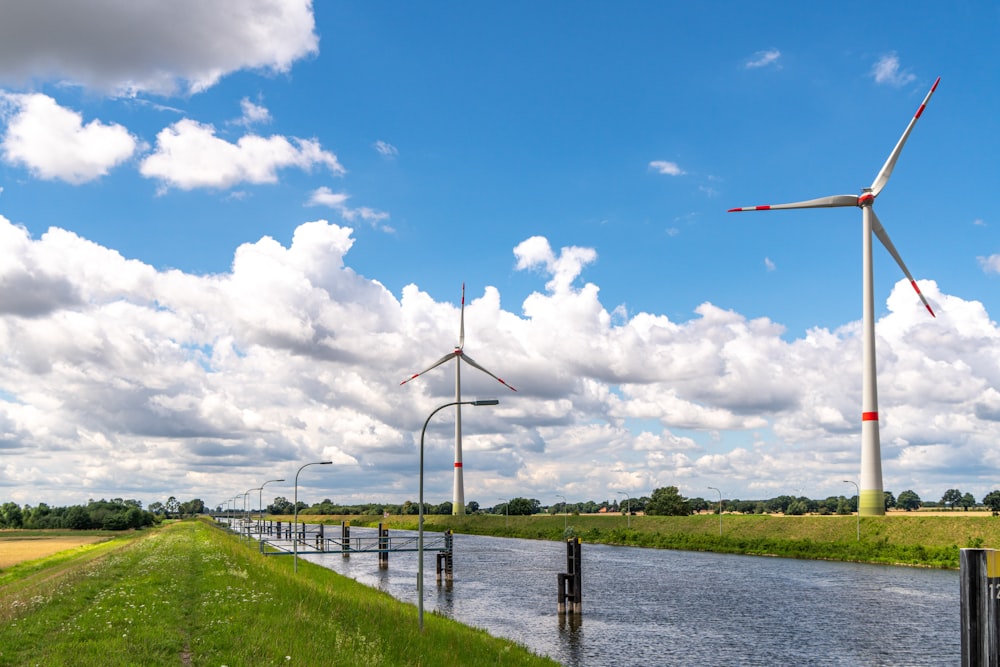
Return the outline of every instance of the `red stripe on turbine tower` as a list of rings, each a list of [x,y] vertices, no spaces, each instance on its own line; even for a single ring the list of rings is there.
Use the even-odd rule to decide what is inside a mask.
[[[454,467],[459,468],[463,467],[463,463],[461,462],[455,462],[454,465]]]
[[[878,421],[878,411],[872,412],[862,412],[862,421]]]

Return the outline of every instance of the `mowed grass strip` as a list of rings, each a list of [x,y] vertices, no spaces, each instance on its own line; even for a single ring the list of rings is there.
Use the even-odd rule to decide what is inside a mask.
[[[266,557],[205,521],[185,521],[164,527],[89,560],[45,585],[23,586],[15,594],[0,585],[0,665],[92,666],[223,665],[229,667],[279,665],[555,665],[518,645],[433,614],[425,615],[425,633],[418,632],[416,608],[320,567],[300,560],[297,576],[288,557]],[[44,580],[45,570],[33,574],[31,579]]]

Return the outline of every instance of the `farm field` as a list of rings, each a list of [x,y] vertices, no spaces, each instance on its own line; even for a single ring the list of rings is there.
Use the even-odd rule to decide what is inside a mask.
[[[80,533],[68,534],[64,531],[53,531],[49,533],[42,531],[0,531],[0,571],[24,561],[39,559],[64,551],[85,545],[91,544],[109,539],[107,536],[88,533]]]

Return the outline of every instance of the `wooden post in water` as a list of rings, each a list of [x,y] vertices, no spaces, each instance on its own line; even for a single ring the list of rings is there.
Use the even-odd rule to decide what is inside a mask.
[[[341,525],[342,529],[342,538],[341,542],[342,558],[349,558],[350,523],[347,521],[342,521]]]
[[[960,549],[960,587],[962,667],[1000,667],[1000,552],[992,549]]]
[[[384,528],[382,523],[378,523],[378,565],[379,569],[388,569],[389,563],[389,555],[388,551],[389,547],[389,533],[388,528]]]
[[[453,534],[451,530],[444,532],[445,550],[437,553],[436,564],[436,581],[439,585],[442,580],[442,572],[447,585],[453,582]]]
[[[277,539],[281,540],[282,536],[282,524],[281,520],[276,522],[277,532]]]
[[[557,574],[558,586],[557,610],[559,614],[569,613],[582,614],[582,579],[581,556],[581,541],[576,537],[567,539],[567,572]]]
[[[324,524],[320,523],[318,526],[318,532],[315,539],[315,543],[317,551],[325,551],[324,544]]]

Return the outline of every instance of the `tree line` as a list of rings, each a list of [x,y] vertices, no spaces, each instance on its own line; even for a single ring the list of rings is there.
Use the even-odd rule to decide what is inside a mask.
[[[102,529],[115,531],[144,528],[155,524],[166,518],[178,518],[204,512],[204,504],[199,498],[181,504],[172,496],[165,502],[153,502],[145,511],[140,500],[116,498],[109,500],[89,500],[87,504],[53,507],[43,502],[33,506],[27,504],[20,506],[13,502],[6,502],[0,505],[0,528],[17,529],[59,529],[82,530]]]
[[[635,514],[682,516],[702,512],[719,512],[719,500],[698,497],[684,498],[675,485],[654,489],[650,496],[613,498],[600,501],[591,500],[573,503],[561,502],[545,506],[536,498],[516,497],[483,508],[476,500],[466,504],[466,514],[531,515],[542,513],[557,514],[596,514],[604,511],[612,513],[627,512]],[[773,498],[756,500],[721,499],[722,511],[728,513],[801,515],[810,514],[850,514],[857,511],[858,497],[841,495],[818,499],[801,496],[781,495]],[[981,505],[1000,515],[1000,491],[990,491],[978,504],[971,493],[949,488],[939,502],[925,501],[913,490],[904,490],[897,496],[888,490],[884,492],[885,508],[909,511],[942,506],[947,508],[967,510]],[[418,503],[408,500],[400,504],[387,503],[341,504],[325,499],[318,503],[298,502],[298,513],[308,515],[415,515],[419,513]],[[265,508],[269,514],[288,515],[295,513],[295,505],[285,497],[277,497]],[[439,504],[424,503],[424,513],[428,515],[451,515],[452,503],[447,501]]]

